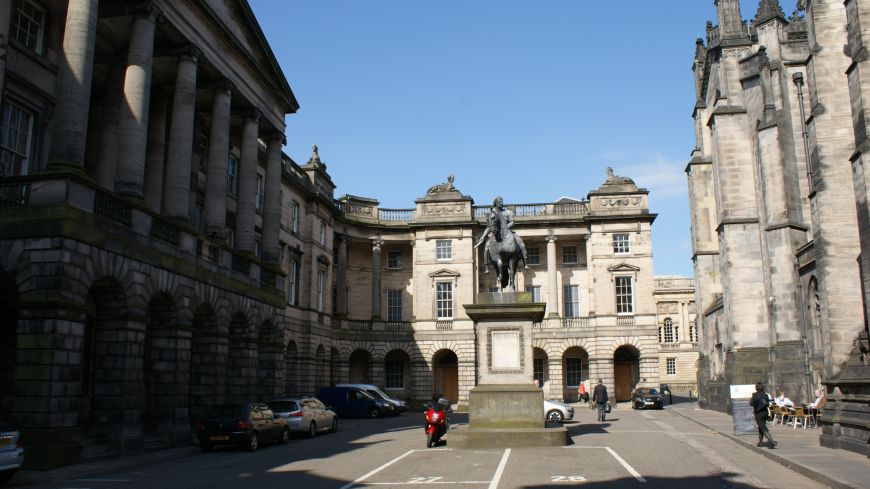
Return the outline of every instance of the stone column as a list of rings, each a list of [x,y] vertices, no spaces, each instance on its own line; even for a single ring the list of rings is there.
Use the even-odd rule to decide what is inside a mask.
[[[282,146],[284,142],[283,132],[275,132],[267,139],[266,177],[264,183],[264,199],[262,229],[262,238],[263,242],[262,251],[264,261],[275,265],[279,264],[280,256],[279,230],[283,206],[282,187]]]
[[[336,285],[337,291],[337,313],[339,317],[347,317],[347,241],[347,237],[343,235],[337,235],[338,245],[337,270],[337,281]]]
[[[83,172],[90,99],[98,9],[99,0],[69,0],[64,29],[64,35],[56,84],[56,103],[52,137],[48,161],[49,168],[54,169],[72,168]]]
[[[372,258],[372,302],[371,306],[373,319],[380,319],[382,315],[381,312],[381,248],[383,244],[383,240],[375,239],[372,242],[372,249],[373,253]]]
[[[558,290],[559,282],[556,267],[556,245],[557,237],[554,235],[549,235],[546,237],[547,245],[546,255],[547,263],[548,285],[547,309],[548,311],[548,317],[559,317],[560,313],[558,305]]]
[[[144,186],[145,202],[150,209],[158,213],[162,211],[166,132],[168,111],[168,105],[167,94],[159,88],[154,91],[149,118],[146,165]]]
[[[104,86],[102,100],[102,122],[100,132],[100,144],[95,177],[98,184],[107,189],[114,189],[115,170],[118,157],[118,127],[124,80],[125,65],[118,62],[110,65],[108,70],[107,79]]]
[[[591,242],[589,236],[587,236],[584,242],[584,249],[586,256],[587,283],[588,289],[588,316],[593,317],[595,316],[595,286],[594,267]]]
[[[198,54],[195,50],[189,50],[178,57],[168,149],[165,180],[165,194],[173,196],[164,203],[167,214],[174,219],[189,221],[191,161],[192,157]]]
[[[260,113],[253,111],[245,116],[242,133],[240,164],[239,172],[236,228],[236,248],[241,251],[253,254],[255,250],[256,189],[258,160],[258,140]]]
[[[121,108],[119,127],[119,152],[118,169],[115,179],[115,192],[141,198],[144,192],[144,180],[152,66],[155,31],[156,13],[151,7],[136,9],[132,26],[132,33],[128,55],[128,63],[124,84],[124,102]]]
[[[232,88],[228,85],[214,89],[212,112],[212,120],[210,132],[208,154],[208,165],[206,185],[205,220],[207,233],[222,238],[225,234],[227,199],[227,167],[229,155],[229,138],[231,98]]]

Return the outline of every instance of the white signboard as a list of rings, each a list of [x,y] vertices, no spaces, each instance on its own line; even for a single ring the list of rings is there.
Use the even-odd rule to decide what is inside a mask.
[[[750,399],[755,392],[755,384],[748,384],[746,385],[730,385],[730,395],[731,399]]]
[[[518,331],[507,331],[503,332],[493,332],[491,335],[492,348],[491,353],[492,357],[491,364],[493,370],[507,370],[520,368],[520,340]]]

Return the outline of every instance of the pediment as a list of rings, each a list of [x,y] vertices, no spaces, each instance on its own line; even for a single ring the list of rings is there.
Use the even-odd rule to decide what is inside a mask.
[[[640,268],[626,263],[621,263],[608,267],[608,271],[613,272],[636,272],[640,270]]]
[[[458,272],[446,269],[442,269],[429,274],[429,278],[457,278],[461,275]]]

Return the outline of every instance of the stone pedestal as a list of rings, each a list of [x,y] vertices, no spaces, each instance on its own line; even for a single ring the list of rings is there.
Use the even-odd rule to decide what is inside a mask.
[[[467,429],[459,428],[450,432],[448,442],[451,447],[468,448],[558,446],[567,445],[567,431],[564,427],[546,428],[544,423],[543,391],[533,384],[532,323],[542,320],[546,304],[532,302],[531,293],[515,293],[492,293],[478,294],[474,305],[465,305],[466,312],[475,322],[477,358],[478,362],[477,385],[469,393],[469,424]]]

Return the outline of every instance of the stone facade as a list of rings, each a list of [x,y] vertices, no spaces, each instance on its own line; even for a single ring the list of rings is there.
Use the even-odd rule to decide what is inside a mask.
[[[78,461],[190,443],[190,423],[215,405],[287,394],[315,394],[320,387],[348,381],[377,383],[396,396],[420,402],[440,393],[463,405],[478,380],[475,325],[462,308],[493,284],[475,244],[490,206],[479,206],[448,182],[433,186],[409,209],[381,209],[375,199],[351,196],[334,199],[335,185],[316,147],[302,166],[282,153],[284,117],[299,107],[246,1],[175,1],[19,0],[0,31],[0,86],[2,90],[0,203],[0,415],[21,426],[30,467],[50,468]],[[528,269],[519,271],[517,284],[546,305],[546,316],[533,326],[533,370],[549,398],[575,400],[579,382],[601,377],[616,397],[625,400],[636,385],[657,385],[660,374],[650,228],[656,216],[648,210],[648,192],[613,173],[584,200],[562,199],[553,203],[509,205],[529,253]]]
[[[861,156],[864,138],[863,92],[859,80],[863,49],[858,19],[870,5],[866,0],[800,0],[799,11],[787,18],[777,0],[761,0],[753,22],[742,21],[738,0],[717,0],[719,26],[708,23],[706,40],[697,40],[694,67],[697,100],[695,105],[696,145],[686,170],[689,182],[697,302],[701,329],[699,372],[701,406],[728,409],[728,385],[761,382],[786,393],[797,402],[810,402],[813,390],[825,386],[833,415],[823,417],[825,444],[866,451],[869,372],[846,368],[848,381],[842,381],[845,367],[866,357],[866,317],[862,286],[862,241],[867,213]]]
[[[694,279],[682,276],[655,276],[654,298],[656,306],[659,346],[659,375],[661,383],[667,383],[673,392],[680,392],[688,396],[688,391],[697,392],[697,375],[699,330],[695,305],[695,284]]]

